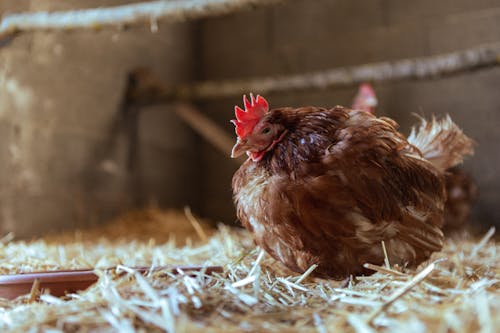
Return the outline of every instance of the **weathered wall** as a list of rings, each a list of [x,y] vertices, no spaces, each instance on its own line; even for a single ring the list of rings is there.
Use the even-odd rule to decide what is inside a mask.
[[[150,201],[165,205],[197,205],[197,155],[195,150],[198,140],[170,111],[159,108],[145,111],[140,115],[138,165],[133,172],[127,169],[128,133],[118,126],[118,109],[128,70],[139,65],[150,67],[170,83],[189,81],[193,76],[193,27],[188,24],[169,25],[161,24],[159,32],[152,34],[147,26],[126,30],[81,31],[68,33],[29,33],[21,35],[0,49],[0,234],[13,230],[19,236],[27,236],[62,228],[69,228],[99,221],[125,208]],[[94,1],[1,0],[0,13],[33,10],[58,10],[124,3],[129,1]]]
[[[430,55],[458,50],[489,42],[500,41],[500,4],[496,0],[412,1],[391,0],[355,1],[344,0],[330,1],[292,0],[283,5],[206,21],[201,25],[202,59],[203,77],[207,79],[238,78],[321,70],[334,67]],[[497,173],[500,162],[500,95],[497,90],[500,85],[500,68],[489,69],[436,80],[382,83],[375,86],[380,100],[379,113],[394,117],[402,126],[402,130],[407,133],[410,125],[416,121],[411,112],[427,114],[450,114],[478,144],[475,157],[466,163],[465,168],[472,172],[480,187],[481,197],[474,216],[485,223],[500,223],[500,178]],[[235,220],[230,199],[230,180],[235,167],[223,156],[208,146],[204,146],[203,155],[206,162],[203,207],[206,214],[231,222]],[[310,104],[328,106],[339,104],[349,105],[356,88],[266,96],[273,106]],[[210,115],[229,131],[234,131],[229,123],[234,103],[241,103],[240,97],[207,103],[206,107]]]
[[[129,134],[120,127],[118,108],[128,70],[139,65],[148,66],[170,83],[190,81],[194,78],[220,79],[296,73],[364,63],[436,54],[500,40],[500,6],[496,0],[401,1],[397,0],[327,1],[288,0],[285,4],[203,21],[197,30],[197,24],[160,25],[159,33],[151,33],[146,25],[127,30],[80,31],[69,33],[29,33],[21,35],[0,49],[0,234],[11,230],[22,237],[61,228],[69,228],[99,221],[123,209],[149,202],[157,202],[163,206],[199,205],[203,214],[230,223],[235,221],[231,197],[230,181],[235,168],[234,163],[204,142],[199,150],[199,138],[168,110],[158,108],[145,110],[139,117],[139,148],[134,171],[127,170]],[[416,82],[405,81],[376,84],[380,102],[379,113],[392,116],[399,121],[406,132],[413,121],[410,112],[449,113],[478,143],[476,157],[465,164],[480,184],[481,196],[475,216],[485,223],[500,221],[499,195],[500,185],[497,168],[500,163],[499,145],[500,105],[500,67],[441,79]],[[273,106],[314,104],[321,105],[349,104],[354,92],[352,88],[267,96]],[[41,0],[0,0],[0,13],[12,11],[67,9],[133,2],[104,0],[79,1]],[[232,116],[233,105],[242,101],[235,97],[204,104],[204,109],[232,134],[234,130],[228,121]]]

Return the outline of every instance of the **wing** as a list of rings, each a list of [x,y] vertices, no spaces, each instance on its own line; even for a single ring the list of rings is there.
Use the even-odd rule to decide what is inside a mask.
[[[380,261],[383,256],[380,243],[383,239],[389,248],[389,256],[396,262],[418,262],[429,256],[431,252],[441,249],[443,238],[441,230],[445,194],[442,176],[430,163],[423,159],[417,149],[411,146],[396,129],[397,124],[388,118],[377,118],[364,112],[352,111],[341,130],[337,130],[330,140],[331,144],[323,150],[323,157],[307,162],[302,162],[291,177],[281,174],[276,174],[268,178],[267,191],[272,193],[265,208],[273,236],[290,235],[290,237],[281,237],[287,246],[300,251],[309,249],[321,256],[325,254],[344,253],[345,261],[353,260],[359,263]],[[345,248],[354,249],[346,253]]]

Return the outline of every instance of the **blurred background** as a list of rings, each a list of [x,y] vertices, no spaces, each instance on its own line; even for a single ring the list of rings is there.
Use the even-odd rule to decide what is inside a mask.
[[[231,178],[238,165],[187,125],[168,105],[142,107],[125,120],[121,111],[130,71],[138,67],[148,68],[166,83],[172,85],[209,80],[244,79],[278,75],[288,75],[370,63],[428,56],[458,51],[483,44],[500,42],[500,2],[492,0],[417,1],[385,0],[290,0],[215,17],[179,23],[158,22],[157,30],[149,24],[137,24],[130,27],[24,33],[0,43],[0,233],[14,232],[18,237],[28,237],[56,230],[79,228],[98,224],[129,210],[153,205],[164,208],[189,206],[198,214],[216,221],[232,224],[237,223],[231,197]],[[411,113],[427,115],[448,113],[477,143],[475,156],[466,161],[464,168],[476,181],[480,194],[472,215],[472,222],[483,225],[500,224],[500,130],[500,65],[432,79],[378,82],[374,84],[379,103],[376,113],[394,118],[406,135],[417,120]],[[312,105],[324,106],[350,105],[358,87],[265,94],[272,107]],[[119,5],[138,1],[74,0],[1,0],[0,14],[30,11],[54,11]],[[233,105],[241,104],[241,95],[196,102],[196,106],[230,136],[235,132],[228,119],[233,118]]]

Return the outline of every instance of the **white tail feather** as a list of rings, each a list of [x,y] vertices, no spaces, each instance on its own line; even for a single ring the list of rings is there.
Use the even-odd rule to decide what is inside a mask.
[[[442,171],[446,170],[461,163],[466,155],[473,155],[473,141],[463,133],[461,129],[452,121],[448,114],[443,119],[438,120],[433,116],[431,121],[427,121],[421,117],[420,125],[413,127],[407,141],[415,146],[420,150],[424,157],[436,167]]]

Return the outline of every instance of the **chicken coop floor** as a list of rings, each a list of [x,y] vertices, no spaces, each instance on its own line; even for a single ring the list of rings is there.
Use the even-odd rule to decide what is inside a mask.
[[[13,241],[5,236],[0,242],[0,274],[57,269],[99,267],[104,268],[117,265],[133,266],[177,264],[223,265],[223,274],[189,276],[185,275],[152,274],[145,276],[131,274],[116,276],[101,270],[98,283],[85,291],[61,299],[45,294],[38,297],[22,296],[14,300],[0,300],[0,331],[7,332],[49,331],[108,332],[153,332],[157,331],[180,332],[332,332],[336,331],[357,332],[389,331],[404,332],[491,332],[500,331],[500,263],[497,256],[500,252],[500,246],[491,239],[492,232],[476,239],[465,235],[448,240],[444,249],[415,270],[395,267],[373,267],[378,273],[341,282],[318,279],[290,272],[254,246],[250,235],[245,231],[222,226],[215,231],[202,221],[198,222],[180,212],[150,210],[129,215],[104,227],[27,242]]]

